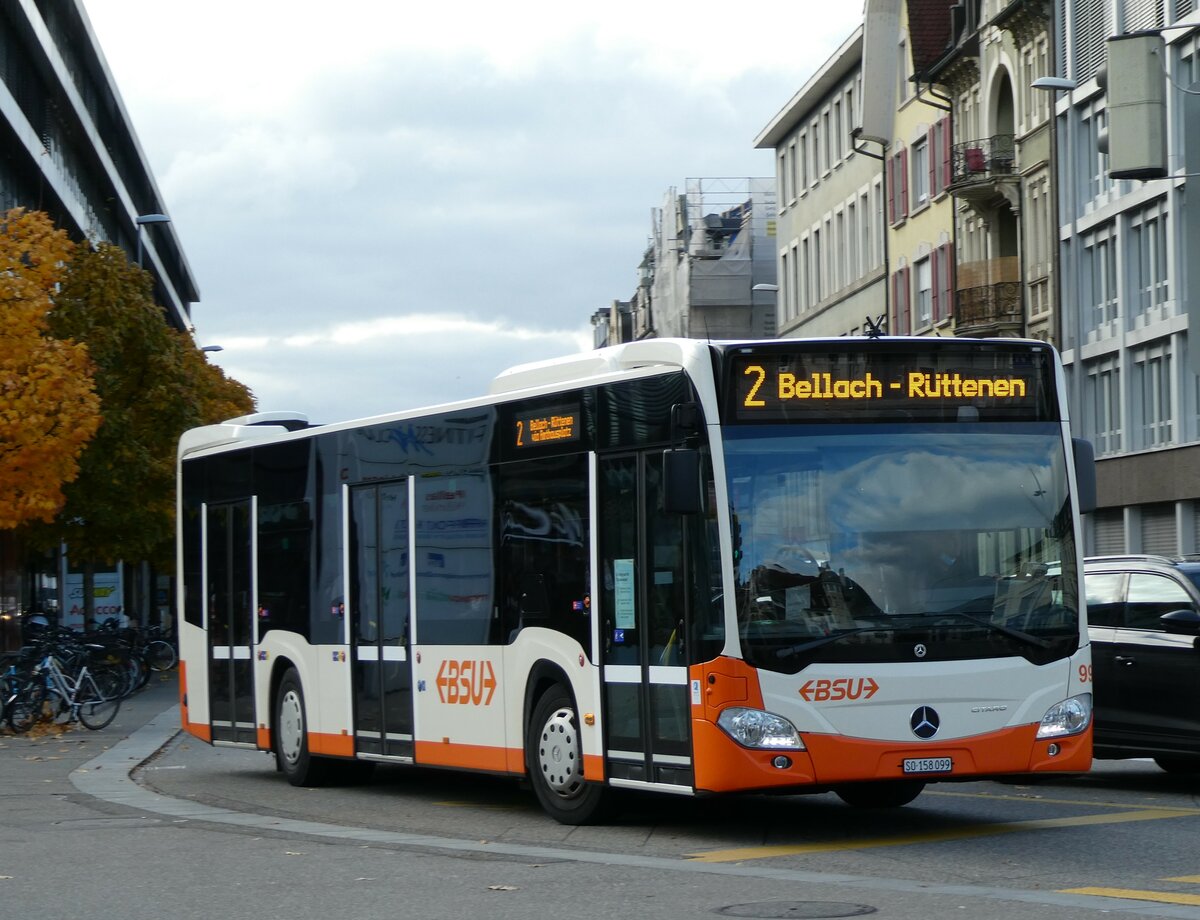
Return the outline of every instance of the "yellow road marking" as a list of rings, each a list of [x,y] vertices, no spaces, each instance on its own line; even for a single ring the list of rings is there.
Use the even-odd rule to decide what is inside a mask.
[[[1034,830],[1098,825],[1196,816],[1196,809],[1162,809],[1148,808],[1123,813],[1088,815],[974,826],[936,831],[924,834],[833,842],[817,842],[801,844],[746,847],[687,854],[688,858],[698,862],[716,863],[730,862],[823,852],[862,850],[883,847],[935,843]]]
[[[1094,887],[1081,888],[1060,890],[1060,893],[1078,894],[1168,903],[1188,905],[1200,905],[1200,895],[1170,892],[1159,892],[1129,889]]]
[[[1123,809],[1143,807],[1132,803],[1124,802],[1103,802],[1080,800],[1049,798],[1038,795],[1007,795],[960,792],[954,792],[927,788],[922,794],[922,798],[929,796],[937,796],[980,799],[990,801],[1016,801],[1079,806],[1084,807],[1118,808]],[[1200,815],[1200,807],[1190,809],[1177,809]]]
[[[1161,879],[1165,881],[1197,884],[1195,883],[1200,883],[1200,875],[1192,875],[1188,876],[1184,876]]]

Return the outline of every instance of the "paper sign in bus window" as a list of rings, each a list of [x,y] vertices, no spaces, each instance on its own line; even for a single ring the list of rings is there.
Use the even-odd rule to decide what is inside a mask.
[[[635,628],[634,560],[630,559],[616,559],[613,564],[615,607],[615,627],[622,629]]]

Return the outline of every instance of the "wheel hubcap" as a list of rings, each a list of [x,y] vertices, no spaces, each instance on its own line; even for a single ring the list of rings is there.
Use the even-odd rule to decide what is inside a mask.
[[[583,785],[578,738],[573,711],[568,708],[560,708],[551,715],[542,730],[538,752],[538,766],[546,783],[553,792],[565,798],[569,798],[579,793]]]
[[[295,764],[299,758],[303,740],[303,717],[300,699],[294,691],[288,691],[282,698],[280,704],[280,718],[278,726],[280,749],[285,760],[290,764]]]

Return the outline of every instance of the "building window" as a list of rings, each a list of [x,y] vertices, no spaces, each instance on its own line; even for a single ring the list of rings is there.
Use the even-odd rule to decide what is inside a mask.
[[[1084,257],[1085,275],[1090,287],[1089,291],[1092,317],[1091,329],[1102,329],[1105,325],[1114,322],[1118,315],[1118,295],[1116,257],[1114,242],[1111,236],[1111,225],[1091,236],[1090,240],[1085,240]]]
[[[1169,444],[1172,439],[1171,358],[1168,346],[1161,344],[1133,351],[1133,405],[1140,415],[1137,422],[1141,437],[1141,447],[1151,447]]]
[[[863,275],[859,262],[858,253],[859,230],[857,225],[858,215],[855,198],[851,198],[847,205],[846,214],[846,249],[847,283],[852,283]]]
[[[1108,358],[1088,366],[1085,396],[1085,422],[1090,421],[1092,429],[1090,433],[1098,455],[1113,453],[1121,450],[1121,425],[1119,365],[1116,358]]]
[[[1114,183],[1108,176],[1108,155],[1100,152],[1100,139],[1106,124],[1106,116],[1098,101],[1085,108],[1082,114],[1083,141],[1077,153],[1078,178],[1085,184],[1084,202],[1093,202],[1110,191]]]
[[[844,144],[843,138],[842,105],[840,100],[835,100],[832,105],[832,133],[830,138],[831,148],[831,164],[835,165],[841,161]]]
[[[916,328],[928,327],[932,322],[933,292],[933,282],[932,261],[929,257],[916,263],[915,308],[915,320]]]
[[[801,262],[800,267],[801,277],[798,284],[799,300],[798,306],[800,312],[807,311],[813,302],[811,295],[812,264],[811,260],[810,239],[806,236],[801,239]]]
[[[926,137],[914,143],[911,149],[911,173],[912,209],[916,210],[928,203],[931,194],[930,185],[930,149]]]
[[[1169,281],[1167,271],[1167,240],[1165,211],[1161,202],[1149,208],[1133,219],[1130,226],[1130,242],[1129,261],[1134,310],[1138,316],[1147,321],[1163,318],[1152,311],[1166,303],[1169,298]]]

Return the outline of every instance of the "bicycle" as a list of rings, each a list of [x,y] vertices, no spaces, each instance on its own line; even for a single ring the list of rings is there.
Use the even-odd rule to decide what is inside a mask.
[[[34,667],[31,677],[7,702],[5,718],[14,733],[27,733],[35,723],[46,717],[53,697],[57,697],[57,706],[52,717],[68,714],[67,724],[77,721],[90,730],[99,730],[110,724],[119,710],[123,688],[109,685],[115,683],[102,673],[93,673],[86,662],[82,662],[77,673],[73,676],[64,669],[64,663],[51,651],[47,651],[41,661]]]

